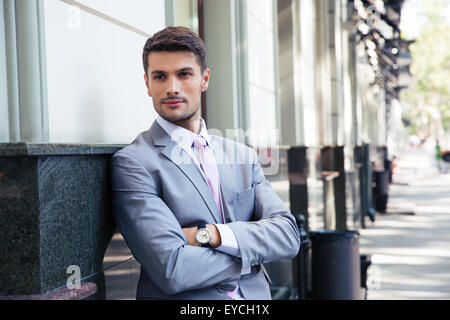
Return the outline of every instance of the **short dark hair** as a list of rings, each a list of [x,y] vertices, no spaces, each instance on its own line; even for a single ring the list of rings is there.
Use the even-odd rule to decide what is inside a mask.
[[[171,52],[180,51],[189,51],[194,53],[203,73],[206,69],[206,48],[204,43],[198,35],[193,32],[188,28],[180,26],[175,27],[171,26],[164,29],[156,33],[146,41],[142,54],[145,73],[146,75],[149,66],[148,59],[149,52],[167,51]]]

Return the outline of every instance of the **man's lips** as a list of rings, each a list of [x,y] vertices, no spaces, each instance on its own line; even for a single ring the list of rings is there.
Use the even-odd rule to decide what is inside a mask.
[[[164,103],[162,104],[165,104],[171,107],[175,107],[180,105],[185,101],[181,100],[166,100],[162,102]]]

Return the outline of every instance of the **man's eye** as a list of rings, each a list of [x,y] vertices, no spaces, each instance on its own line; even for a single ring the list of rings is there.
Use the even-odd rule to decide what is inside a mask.
[[[182,78],[185,78],[191,75],[187,72],[181,72],[180,74],[179,72],[179,76]]]
[[[163,75],[157,75],[153,77],[153,79],[158,80],[164,79],[166,77]]]

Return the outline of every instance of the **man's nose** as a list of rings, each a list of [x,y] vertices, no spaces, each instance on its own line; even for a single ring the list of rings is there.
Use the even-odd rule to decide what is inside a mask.
[[[170,96],[175,96],[179,94],[180,92],[180,81],[175,77],[171,77],[169,80],[167,90],[167,95]]]

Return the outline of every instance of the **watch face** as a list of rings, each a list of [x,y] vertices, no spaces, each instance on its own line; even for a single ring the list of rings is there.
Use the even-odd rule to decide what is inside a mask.
[[[203,229],[199,229],[196,234],[196,238],[197,242],[202,243],[200,244],[205,244],[209,242],[211,238],[211,232],[206,228],[201,228]]]

